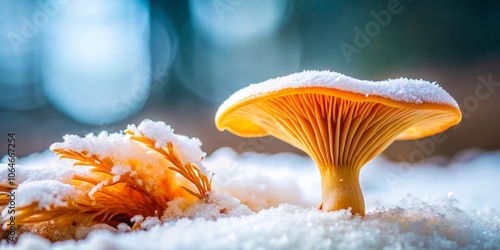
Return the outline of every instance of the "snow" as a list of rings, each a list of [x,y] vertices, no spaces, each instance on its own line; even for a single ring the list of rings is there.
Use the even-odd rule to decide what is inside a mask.
[[[197,219],[215,220],[219,218],[239,216],[252,214],[251,210],[246,206],[241,204],[239,200],[226,194],[221,194],[211,193],[209,197],[208,201],[199,201],[191,202],[181,198],[176,199],[168,203],[168,207],[164,212],[162,219],[164,221],[174,221],[182,218]]]
[[[27,183],[21,184],[17,190],[16,197],[16,206],[20,207],[24,206],[28,206],[34,202],[38,202],[38,210],[44,209],[48,210],[52,206],[67,206],[67,203],[63,199],[73,194],[74,190],[73,186],[66,184],[60,182],[55,180],[45,180],[41,181],[35,181]],[[2,213],[6,211],[7,210],[3,210]]]
[[[92,132],[83,138],[76,135],[67,135],[63,137],[64,142],[51,144],[53,145],[49,148],[52,150],[57,149],[72,150],[76,152],[87,152],[87,155],[97,155],[101,157],[101,159],[108,157],[114,160],[115,164],[127,165],[127,162],[131,159],[135,159],[147,165],[157,166],[161,165],[163,158],[157,154],[150,154],[146,155],[144,152],[146,151],[143,146],[130,140],[129,136],[122,133],[114,133],[108,134],[105,130],[96,136]]]
[[[367,214],[364,218],[352,216],[345,210],[327,213],[316,210],[320,197],[319,173],[313,161],[307,157],[286,153],[271,155],[252,153],[239,154],[228,148],[222,148],[206,158],[203,163],[209,171],[214,172],[213,189],[207,200],[189,201],[180,198],[170,201],[163,217],[136,217],[142,229],[134,230],[124,224],[115,229],[100,224],[80,229],[82,236],[90,231],[86,239],[51,243],[46,239],[30,234],[20,235],[17,245],[1,244],[0,249],[325,249],[497,249],[500,245],[500,201],[498,196],[500,173],[500,152],[484,153],[470,150],[451,159],[433,158],[413,165],[391,162],[381,157],[375,158],[362,169],[360,179],[367,207]],[[25,170],[23,179],[31,179],[29,169],[39,169],[46,161],[47,166],[52,165],[54,159],[44,153],[19,159]],[[31,180],[32,186],[42,180]],[[51,188],[47,185],[44,191],[33,192],[47,192]],[[38,178],[40,173],[33,172]]]
[[[110,180],[106,180],[104,181],[103,181],[94,186],[88,193],[88,196],[91,198],[93,198],[95,193],[101,190],[104,186],[108,185],[109,181]]]
[[[38,209],[48,208],[51,206],[64,206],[67,204],[62,199],[74,193],[73,187],[62,182],[69,179],[75,172],[66,160],[58,160],[58,157],[52,152],[46,151],[42,153],[35,153],[26,157],[17,159],[15,167],[16,173],[14,184],[18,184],[23,183],[13,190],[17,207],[28,205],[34,202],[38,202]],[[8,164],[7,155],[0,161],[0,183],[8,183]],[[2,210],[2,218],[8,218],[7,210]]]
[[[111,174],[114,174],[114,176],[112,180],[113,182],[117,182],[120,180],[121,176],[126,174],[129,173],[131,177],[138,175],[136,171],[132,171],[132,168],[128,165],[114,165],[111,170]]]
[[[174,134],[174,130],[168,125],[161,121],[155,122],[148,120],[144,120],[137,127],[134,125],[129,125],[128,130],[132,131],[137,136],[143,135],[147,138],[156,141],[155,146],[156,148],[166,147],[168,142],[172,143],[173,147],[177,149],[176,153],[177,153],[182,162],[195,164],[198,168],[202,166],[201,161],[206,155],[201,149],[201,141],[197,138],[190,138],[186,136]]]
[[[40,180],[56,180],[63,181],[68,179],[74,174],[74,169],[67,164],[68,160],[58,160],[58,157],[52,152],[46,151],[42,153],[35,153],[23,158],[19,158],[16,163],[16,177],[15,183],[30,182]],[[0,162],[0,183],[8,183],[8,168],[6,164],[8,163],[8,156],[6,155]],[[24,167],[25,162],[29,164],[29,167]]]
[[[295,73],[290,75],[267,80],[263,82],[251,85],[236,92],[227,99],[219,108],[216,115],[216,120],[218,120],[220,115],[227,109],[243,100],[248,100],[257,98],[264,95],[286,89],[298,89],[308,87],[315,87],[332,88],[344,91],[361,94],[367,97],[371,95],[379,96],[398,101],[417,104],[427,103],[446,104],[458,108],[457,102],[443,89],[437,83],[433,83],[423,80],[411,79],[403,78],[380,81],[359,80],[336,72],[328,71],[304,71],[299,73]]]
[[[320,189],[319,182],[319,173],[310,170],[315,167],[314,163],[308,158],[290,154],[282,154],[272,157],[262,154],[247,154],[238,156],[236,152],[229,148],[221,148],[205,160],[204,163],[210,171],[215,173],[212,182],[213,188],[218,191],[229,193],[238,198],[245,204],[255,211],[285,203],[295,204],[303,206],[317,206],[316,201],[319,203],[319,195],[315,194],[314,196],[308,195]],[[299,165],[308,166],[299,168],[291,167]]]

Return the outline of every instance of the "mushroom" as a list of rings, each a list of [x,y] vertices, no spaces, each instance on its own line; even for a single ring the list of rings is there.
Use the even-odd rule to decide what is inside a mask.
[[[253,84],[234,93],[218,109],[215,120],[217,128],[221,131],[225,129],[239,136],[248,137],[273,136],[294,146],[308,154],[317,163],[321,177],[322,199],[318,209],[325,211],[331,211],[350,208],[352,214],[365,215],[364,201],[359,182],[359,173],[363,165],[379,154],[395,140],[417,139],[439,133],[460,122],[461,112],[455,100],[437,84],[425,81],[402,78],[375,82],[355,79],[335,72],[325,71],[305,71],[282,77],[268,80],[258,84]]]

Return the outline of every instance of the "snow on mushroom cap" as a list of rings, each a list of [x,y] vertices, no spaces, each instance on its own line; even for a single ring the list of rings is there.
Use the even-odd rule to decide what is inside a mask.
[[[182,135],[177,135],[171,127],[163,122],[154,122],[150,120],[144,120],[137,127],[134,125],[129,125],[128,129],[138,136],[141,134],[150,139],[156,141],[155,146],[156,148],[165,147],[169,141],[174,147],[179,158],[185,163],[191,163],[197,165],[203,172],[201,161],[206,155],[201,149],[201,141],[197,138],[192,138]]]
[[[286,76],[270,79],[260,83],[251,85],[238,91],[228,98],[219,108],[216,115],[216,121],[222,113],[229,108],[244,99],[251,98],[256,98],[266,94],[276,92],[283,89],[296,89],[310,87],[320,87],[331,88],[354,93],[366,95],[374,95],[402,102],[418,104],[426,103],[445,104],[458,108],[456,101],[443,89],[436,83],[432,83],[424,80],[420,80],[403,78],[380,81],[369,81],[356,79],[336,72],[326,71],[304,71]]]

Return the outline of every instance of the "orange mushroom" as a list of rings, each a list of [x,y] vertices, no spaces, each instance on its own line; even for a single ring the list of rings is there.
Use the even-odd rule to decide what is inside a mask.
[[[258,84],[253,84],[235,93],[220,106],[216,115],[216,126],[221,131],[226,129],[237,135],[245,137],[274,136],[306,152],[317,164],[321,175],[322,197],[319,209],[329,211],[351,208],[351,214],[365,215],[364,201],[359,182],[359,173],[363,165],[383,151],[395,140],[417,139],[439,133],[460,122],[461,113],[455,100],[444,90],[436,84],[421,80],[415,80],[403,78],[376,82],[358,80],[335,72],[323,71],[305,71],[287,76],[268,80]]]

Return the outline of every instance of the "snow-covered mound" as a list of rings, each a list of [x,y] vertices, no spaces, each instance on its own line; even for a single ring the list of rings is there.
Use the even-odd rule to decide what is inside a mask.
[[[414,166],[390,162],[379,156],[362,169],[360,180],[367,206],[367,214],[364,218],[352,217],[348,211],[324,213],[315,209],[320,199],[319,173],[313,161],[306,157],[290,154],[267,155],[254,153],[239,155],[224,147],[205,159],[204,164],[208,170],[215,173],[213,181],[214,202],[191,204],[189,209],[183,210],[187,201],[179,200],[172,201],[168,210],[170,219],[162,221],[146,219],[142,226],[148,230],[113,229],[94,229],[85,240],[52,243],[38,236],[27,234],[22,235],[14,246],[2,242],[1,249],[216,249],[458,249],[498,249],[500,245],[500,200],[498,196],[500,173],[500,153],[479,154],[469,151],[448,161],[436,158]],[[25,169],[40,169],[40,165],[55,166],[55,157],[48,152],[19,159],[18,163]],[[247,209],[231,196],[235,197],[254,211]],[[42,175],[37,173],[33,179]]]

